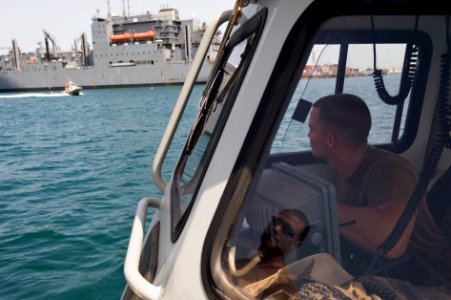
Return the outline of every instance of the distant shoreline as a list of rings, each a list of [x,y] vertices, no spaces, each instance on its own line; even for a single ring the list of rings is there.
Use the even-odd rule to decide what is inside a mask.
[[[338,73],[337,70],[337,65],[321,65],[315,66],[307,65],[304,70],[301,79],[319,79],[332,78],[336,78]],[[345,77],[358,77],[373,76],[374,71],[371,67],[363,71],[358,69],[350,68],[346,68],[345,73]],[[393,74],[400,74],[401,70],[398,68],[388,68],[386,69],[382,69],[382,75]]]

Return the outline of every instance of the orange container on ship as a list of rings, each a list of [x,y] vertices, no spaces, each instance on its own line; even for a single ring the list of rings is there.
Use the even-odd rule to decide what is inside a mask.
[[[150,30],[150,31],[138,33],[133,34],[133,38],[136,40],[147,39],[151,39],[155,37],[156,35],[156,33],[154,31]]]
[[[129,32],[126,32],[126,33],[118,35],[113,35],[111,36],[111,40],[114,42],[125,41],[130,40],[132,36]]]

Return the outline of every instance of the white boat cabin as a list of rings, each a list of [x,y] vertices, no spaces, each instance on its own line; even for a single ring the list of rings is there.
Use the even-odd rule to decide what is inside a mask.
[[[450,78],[451,46],[450,7],[443,1],[363,1],[238,0],[235,6],[211,22],[202,42],[207,45],[215,30],[223,21],[228,21],[219,53],[201,99],[190,97],[195,70],[185,84],[155,158],[153,168],[154,183],[163,191],[162,199],[145,198],[139,203],[125,263],[126,288],[122,299],[304,299],[308,294],[340,299],[349,292],[349,283],[360,284],[359,292],[388,299],[397,293],[409,299],[427,299],[424,289],[438,294],[437,299],[449,292],[443,282],[419,283],[420,272],[410,269],[415,265],[408,250],[397,258],[386,257],[418,216],[418,208],[424,200],[434,220],[447,239],[451,239],[451,173],[451,125]],[[360,226],[359,222],[339,223],[337,208],[339,196],[337,172],[323,160],[313,155],[308,135],[312,106],[321,97],[343,93],[357,95],[365,101],[373,118],[368,141],[369,145],[392,152],[410,162],[420,179],[389,234],[374,251],[359,250],[342,235],[346,226]],[[265,238],[272,239],[276,228],[289,238],[303,240],[271,267],[262,264],[270,253],[262,248]],[[301,211],[310,227],[305,237],[281,216],[293,211]],[[386,288],[386,278],[399,280],[416,290],[406,297],[405,289]],[[175,166],[164,165],[168,153],[180,158]],[[172,141],[174,136],[186,138],[183,147]],[[203,61],[201,49],[194,63]],[[374,223],[375,230],[385,224]],[[369,242],[378,237],[368,235]]]

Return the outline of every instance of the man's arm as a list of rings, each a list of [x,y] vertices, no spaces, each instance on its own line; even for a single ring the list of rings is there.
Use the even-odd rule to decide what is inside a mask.
[[[404,203],[396,202],[386,202],[374,207],[358,207],[337,203],[337,211],[339,224],[355,220],[354,224],[348,225],[340,228],[341,234],[355,244],[365,250],[371,252],[375,252],[380,245],[385,241],[397,222],[401,214],[405,207]],[[391,251],[384,256],[387,258],[394,259],[404,254],[411,236],[415,221],[415,217],[413,217],[399,241]]]

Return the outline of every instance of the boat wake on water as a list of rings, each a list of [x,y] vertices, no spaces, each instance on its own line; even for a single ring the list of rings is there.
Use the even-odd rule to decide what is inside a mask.
[[[0,99],[8,99],[25,98],[29,98],[31,97],[36,98],[47,97],[45,98],[52,97],[67,97],[72,96],[64,92],[58,93],[54,93],[48,92],[50,93],[23,93],[4,95],[0,95]],[[82,93],[79,94],[82,95]]]

